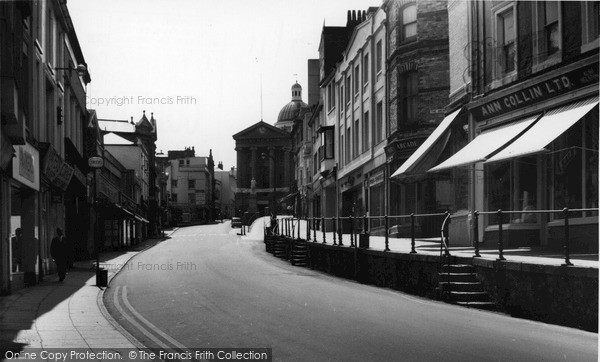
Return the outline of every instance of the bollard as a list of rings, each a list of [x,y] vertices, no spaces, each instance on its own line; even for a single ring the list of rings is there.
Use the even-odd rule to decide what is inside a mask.
[[[499,256],[497,260],[506,260],[503,255],[503,243],[502,216],[502,211],[500,208],[497,213],[498,213],[498,228],[499,236],[498,240]]]
[[[323,217],[321,217],[321,224],[323,239],[323,244],[326,244],[326,240],[325,223],[325,218]]]
[[[473,224],[474,234],[474,239],[475,253],[474,257],[481,257],[480,253],[479,252],[479,239],[478,232],[479,234],[478,225],[478,215],[479,215],[478,211],[474,211],[473,215],[473,219],[474,225]]]
[[[562,266],[570,266],[574,265],[570,262],[570,253],[569,226],[569,212],[568,208],[564,208],[563,210],[564,218],[564,239],[565,237],[564,244],[565,262]]]
[[[384,251],[390,251],[389,246],[389,218],[387,214],[384,216],[385,226],[384,224],[385,230],[385,247]]]
[[[411,254],[416,253],[415,246],[415,218],[414,213],[412,213],[410,214],[411,222]]]

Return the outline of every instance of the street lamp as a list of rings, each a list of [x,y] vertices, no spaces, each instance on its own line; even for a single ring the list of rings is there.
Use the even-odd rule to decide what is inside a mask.
[[[66,70],[75,71],[77,72],[79,76],[83,76],[87,72],[87,68],[84,64],[80,64],[76,66],[78,67],[73,68],[69,67],[62,68],[58,67],[53,69],[58,70]]]

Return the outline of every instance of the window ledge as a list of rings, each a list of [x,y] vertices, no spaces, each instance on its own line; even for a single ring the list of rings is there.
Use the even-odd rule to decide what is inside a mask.
[[[584,53],[600,47],[600,38],[595,38],[597,39],[593,40],[592,41],[582,45],[581,48],[581,53]]]
[[[517,79],[517,74],[516,70],[513,71],[509,73],[508,73],[501,77],[499,77],[492,81],[490,85],[489,84],[489,89],[494,89],[516,81]]]
[[[532,68],[532,72],[538,72],[542,70],[557,64],[561,62],[562,58],[560,54],[556,54],[556,55],[550,57],[543,61],[533,65]]]

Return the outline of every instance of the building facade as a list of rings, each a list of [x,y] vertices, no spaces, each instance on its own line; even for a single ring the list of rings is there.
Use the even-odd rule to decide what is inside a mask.
[[[502,215],[487,215],[479,218],[479,239],[487,243],[498,239],[498,224],[502,224],[505,245],[513,246],[543,246],[558,250],[563,246],[564,216],[562,209],[593,209],[598,207],[598,82],[599,8],[597,2],[542,1],[538,2],[514,1],[495,2],[475,1],[468,4],[449,4],[451,17],[455,19],[466,13],[468,26],[452,34],[451,42],[466,43],[467,64],[459,57],[456,65],[463,68],[468,80],[463,88],[453,87],[453,103],[463,103],[467,99],[469,143],[431,171],[439,173],[460,169],[466,170],[470,210],[502,210],[515,212]],[[569,213],[572,250],[598,251],[598,211],[585,211]],[[559,211],[543,215],[526,212],[533,209]]]
[[[215,174],[213,157],[211,151],[208,157],[197,157],[193,148],[189,148],[183,152],[173,151],[169,151],[169,172],[167,182],[167,186],[170,197],[169,205],[171,212],[172,222],[175,224],[192,224],[205,223],[214,221],[215,193]]]
[[[86,248],[87,230],[75,227],[85,219],[90,207],[86,193],[87,184],[85,156],[87,111],[85,105],[85,86],[91,79],[65,1],[26,1],[0,2],[0,16],[4,23],[0,30],[0,42],[3,50],[0,56],[0,108],[2,119],[0,136],[0,293],[8,293],[24,286],[35,284],[54,269],[49,252],[50,242],[58,226],[63,229],[75,244],[77,254]]]
[[[446,115],[449,91],[449,53],[447,1],[418,1],[394,0],[385,2],[382,6],[387,15],[387,40],[388,118],[388,142],[386,149],[388,175],[392,176],[389,185],[389,205],[387,212],[391,215],[427,214],[444,212],[456,208],[451,180],[428,173],[425,164],[435,162],[440,157],[449,141],[448,137],[457,137],[457,132],[447,135],[426,155],[422,155],[427,159],[413,165],[405,172],[397,172],[409,159],[443,120]],[[417,232],[422,236],[438,235],[440,220],[433,218],[418,218]],[[396,226],[399,232],[408,231],[408,226],[401,219]]]

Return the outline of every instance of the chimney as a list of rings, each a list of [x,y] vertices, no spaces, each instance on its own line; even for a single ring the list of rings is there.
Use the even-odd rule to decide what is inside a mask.
[[[133,125],[134,124],[133,117],[132,115],[131,117],[131,121],[129,122]]]
[[[219,162],[217,167],[219,168],[217,169],[223,170],[223,164],[221,161]]]

